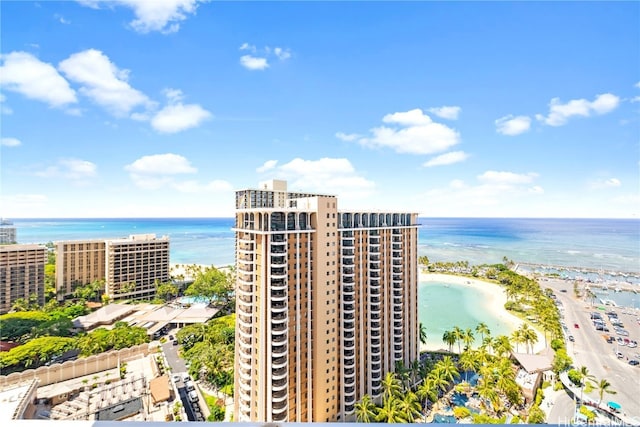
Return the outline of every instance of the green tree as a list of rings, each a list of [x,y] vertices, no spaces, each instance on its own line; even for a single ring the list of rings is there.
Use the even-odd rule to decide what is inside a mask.
[[[448,380],[449,382],[453,382],[455,378],[459,377],[460,375],[455,364],[450,356],[445,356],[439,361],[438,361],[434,367],[434,370],[442,372],[444,378]]]
[[[373,402],[370,395],[365,394],[360,401],[355,404],[355,410],[356,418],[357,422],[361,422],[368,423],[374,422],[376,418],[376,413],[377,407]]]
[[[426,328],[422,322],[420,322],[419,325],[419,337],[420,341],[422,344],[426,344],[427,340],[427,335]]]
[[[475,339],[473,332],[471,328],[467,328],[463,333],[462,341],[464,342],[465,346],[465,350],[467,350],[471,349],[471,346]]]
[[[535,405],[530,409],[529,414],[527,421],[527,423],[532,424],[541,424],[545,423],[545,415],[543,411],[536,405]]]
[[[415,393],[410,391],[405,393],[403,397],[399,399],[398,406],[403,422],[408,423],[413,423],[420,416],[421,406],[419,402],[418,398]]]
[[[475,331],[481,335],[481,342],[484,342],[484,338],[485,334],[490,337],[490,330],[486,324],[487,323],[481,322],[476,326]]]
[[[596,385],[597,388],[599,393],[599,398],[598,407],[599,407],[603,399],[604,393],[611,394],[617,394],[617,392],[612,389],[611,388],[611,384],[605,379],[601,379]]]
[[[461,342],[464,338],[464,331],[460,328],[457,326],[455,326],[452,331],[455,337],[456,341],[458,345],[458,354],[462,353],[461,352],[461,345],[460,347]]]
[[[453,346],[454,345],[456,341],[456,337],[453,331],[445,331],[443,334],[442,339],[444,343],[448,345],[449,349],[449,352],[452,352]]]
[[[210,303],[216,302],[224,307],[228,307],[233,301],[233,283],[231,274],[226,274],[212,266],[198,272],[193,283],[185,290],[185,295],[205,298]]]
[[[388,372],[385,376],[381,383],[383,391],[383,398],[388,399],[399,396],[402,389],[401,383],[396,377],[396,375],[392,372]]]
[[[170,300],[177,296],[179,291],[177,287],[171,283],[158,283],[156,290],[156,296],[161,299],[165,301],[165,302]]]
[[[388,423],[401,423],[405,422],[402,416],[399,405],[399,399],[396,397],[392,397],[388,398],[383,398],[383,406],[378,409],[378,412],[376,417],[376,421]]]

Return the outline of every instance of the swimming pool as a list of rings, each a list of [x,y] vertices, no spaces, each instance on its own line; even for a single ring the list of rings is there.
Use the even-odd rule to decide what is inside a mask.
[[[207,305],[209,304],[209,300],[207,298],[199,296],[196,297],[192,296],[182,296],[184,297],[180,297],[178,301],[182,305]]]
[[[455,417],[451,415],[447,415],[435,414],[434,417],[433,422],[436,423],[456,423],[456,419]]]

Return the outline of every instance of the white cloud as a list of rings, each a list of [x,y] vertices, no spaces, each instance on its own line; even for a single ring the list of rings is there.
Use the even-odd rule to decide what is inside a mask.
[[[76,181],[83,181],[96,175],[97,171],[97,165],[89,161],[72,158],[68,159],[61,159],[54,165],[50,166],[43,170],[36,172],[35,175],[46,178],[64,178]]]
[[[619,187],[621,186],[621,182],[619,179],[615,178],[609,178],[607,179],[603,179],[595,181],[592,182],[590,186],[593,189],[599,189],[606,188]]]
[[[638,82],[634,85],[636,88],[640,88],[640,81]]]
[[[71,21],[68,20],[64,18],[65,17],[59,14],[54,14],[54,18],[59,22],[66,25],[71,24]]]
[[[187,174],[196,173],[197,169],[192,166],[188,159],[180,155],[171,153],[161,154],[144,156],[125,166],[125,170],[131,173],[137,174],[154,175],[164,175]]]
[[[371,195],[375,188],[375,183],[359,175],[349,160],[345,158],[323,158],[316,160],[308,160],[296,158],[278,167],[274,171],[275,176],[289,181],[289,190],[294,191],[316,192],[323,194],[338,195],[346,199],[365,198]]]
[[[531,119],[527,116],[519,116],[507,115],[495,121],[496,127],[496,131],[501,134],[505,135],[514,136],[526,132],[530,129]]]
[[[77,102],[75,91],[70,87],[68,83],[51,64],[43,62],[30,53],[24,52],[13,52],[0,56],[2,63],[0,70],[0,85],[5,89],[19,93],[29,98],[44,102],[53,107],[60,107]]]
[[[247,50],[254,53],[256,52],[256,48],[254,45],[250,45],[250,44],[246,42],[242,44],[239,49],[242,50]]]
[[[632,98],[631,101],[632,103],[639,102],[640,102],[640,96],[636,96]]]
[[[567,123],[569,118],[575,116],[589,117],[592,113],[599,114],[605,114],[612,111],[617,108],[620,102],[620,98],[610,93],[598,94],[592,102],[585,99],[580,99],[572,100],[563,105],[558,98],[553,98],[549,103],[550,110],[547,117],[537,113],[536,118],[548,125],[553,126],[561,126]]]
[[[261,173],[265,172],[272,169],[277,165],[278,161],[276,160],[267,160],[264,164],[256,169],[256,172]]]
[[[132,9],[137,19],[130,22],[131,27],[136,31],[140,33],[146,33],[157,31],[166,34],[177,32],[180,27],[180,22],[186,20],[189,15],[195,14],[198,4],[206,2],[206,0],[109,0],[77,0],[82,4],[95,9],[99,8],[101,3],[105,3],[110,6],[115,5],[120,5]]]
[[[240,57],[240,62],[242,66],[250,70],[263,70],[269,67],[269,65],[266,58],[257,57],[250,55],[244,55]]]
[[[161,110],[152,118],[151,123],[152,127],[159,132],[166,133],[174,133],[196,127],[206,120],[212,117],[212,114],[197,104],[189,104],[185,105],[178,103],[168,105]]]
[[[489,170],[478,176],[477,178],[482,182],[501,185],[506,185],[521,184],[530,183],[538,176],[536,173],[520,174],[515,173],[511,172]]]
[[[430,117],[423,113],[421,109],[415,109],[410,111],[388,114],[383,117],[383,122],[397,126],[392,127],[382,126],[371,129],[372,136],[367,138],[360,138],[357,143],[370,148],[390,148],[400,153],[423,154],[431,154],[447,150],[460,142],[459,133],[443,124],[433,122]]]
[[[129,74],[128,70],[121,70],[105,55],[100,50],[90,49],[72,55],[60,63],[59,67],[69,79],[82,85],[80,92],[115,115],[120,116],[126,115],[134,108],[141,105],[149,107],[153,104],[143,93],[131,87],[127,81]]]
[[[338,132],[334,135],[339,139],[345,141],[350,142],[354,141],[362,137],[361,135],[357,134],[346,134],[342,132]]]
[[[21,141],[19,139],[11,137],[2,137],[0,141],[0,145],[2,146],[11,147],[16,147],[21,145]]]
[[[240,64],[244,67],[250,70],[264,70],[270,67],[269,59],[274,57],[281,61],[288,60],[292,56],[290,48],[276,47],[272,48],[266,45],[263,49],[259,49],[254,45],[244,42],[239,48],[239,50],[249,52],[252,54],[246,54],[240,57]]]
[[[457,106],[444,106],[431,108],[428,111],[436,115],[437,116],[445,119],[454,120],[458,119],[459,114],[461,111],[461,107]]]
[[[177,89],[168,88],[163,90],[163,92],[167,98],[170,103],[174,103],[179,102],[183,100],[184,96],[182,91],[178,89]]]
[[[291,57],[291,53],[289,49],[279,47],[275,47],[273,50],[274,53],[278,58],[279,59],[283,61],[288,59]]]
[[[531,185],[538,175],[534,173],[526,174],[519,174],[511,172],[503,172],[487,171],[477,177],[478,182],[469,184],[459,179],[452,180],[444,187],[430,189],[416,197],[417,200],[427,200],[431,207],[429,215],[438,216],[451,216],[454,211],[456,216],[528,216],[522,209],[523,204],[532,203],[538,205],[545,189],[538,185]]]
[[[463,151],[453,151],[455,152],[450,152],[440,155],[429,160],[422,165],[425,167],[431,167],[435,166],[448,165],[460,162],[462,162],[467,159],[469,155]]]

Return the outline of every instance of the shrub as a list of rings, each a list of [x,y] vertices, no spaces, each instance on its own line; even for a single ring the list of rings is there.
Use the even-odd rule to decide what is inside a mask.
[[[581,382],[582,377],[580,373],[576,370],[572,369],[568,371],[568,377],[573,384],[579,387],[582,383]]]
[[[453,412],[454,416],[458,419],[469,417],[471,413],[469,409],[463,406],[458,406],[454,407]]]
[[[579,412],[587,417],[588,422],[591,422],[595,420],[595,413],[587,408],[586,406],[581,406]]]
[[[550,386],[551,385],[550,382],[546,381],[544,381],[541,386],[542,389],[544,389]]]

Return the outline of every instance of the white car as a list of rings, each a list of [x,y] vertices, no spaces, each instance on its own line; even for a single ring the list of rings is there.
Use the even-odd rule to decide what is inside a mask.
[[[198,402],[199,398],[197,392],[198,391],[193,390],[188,393],[189,400],[192,402]]]

